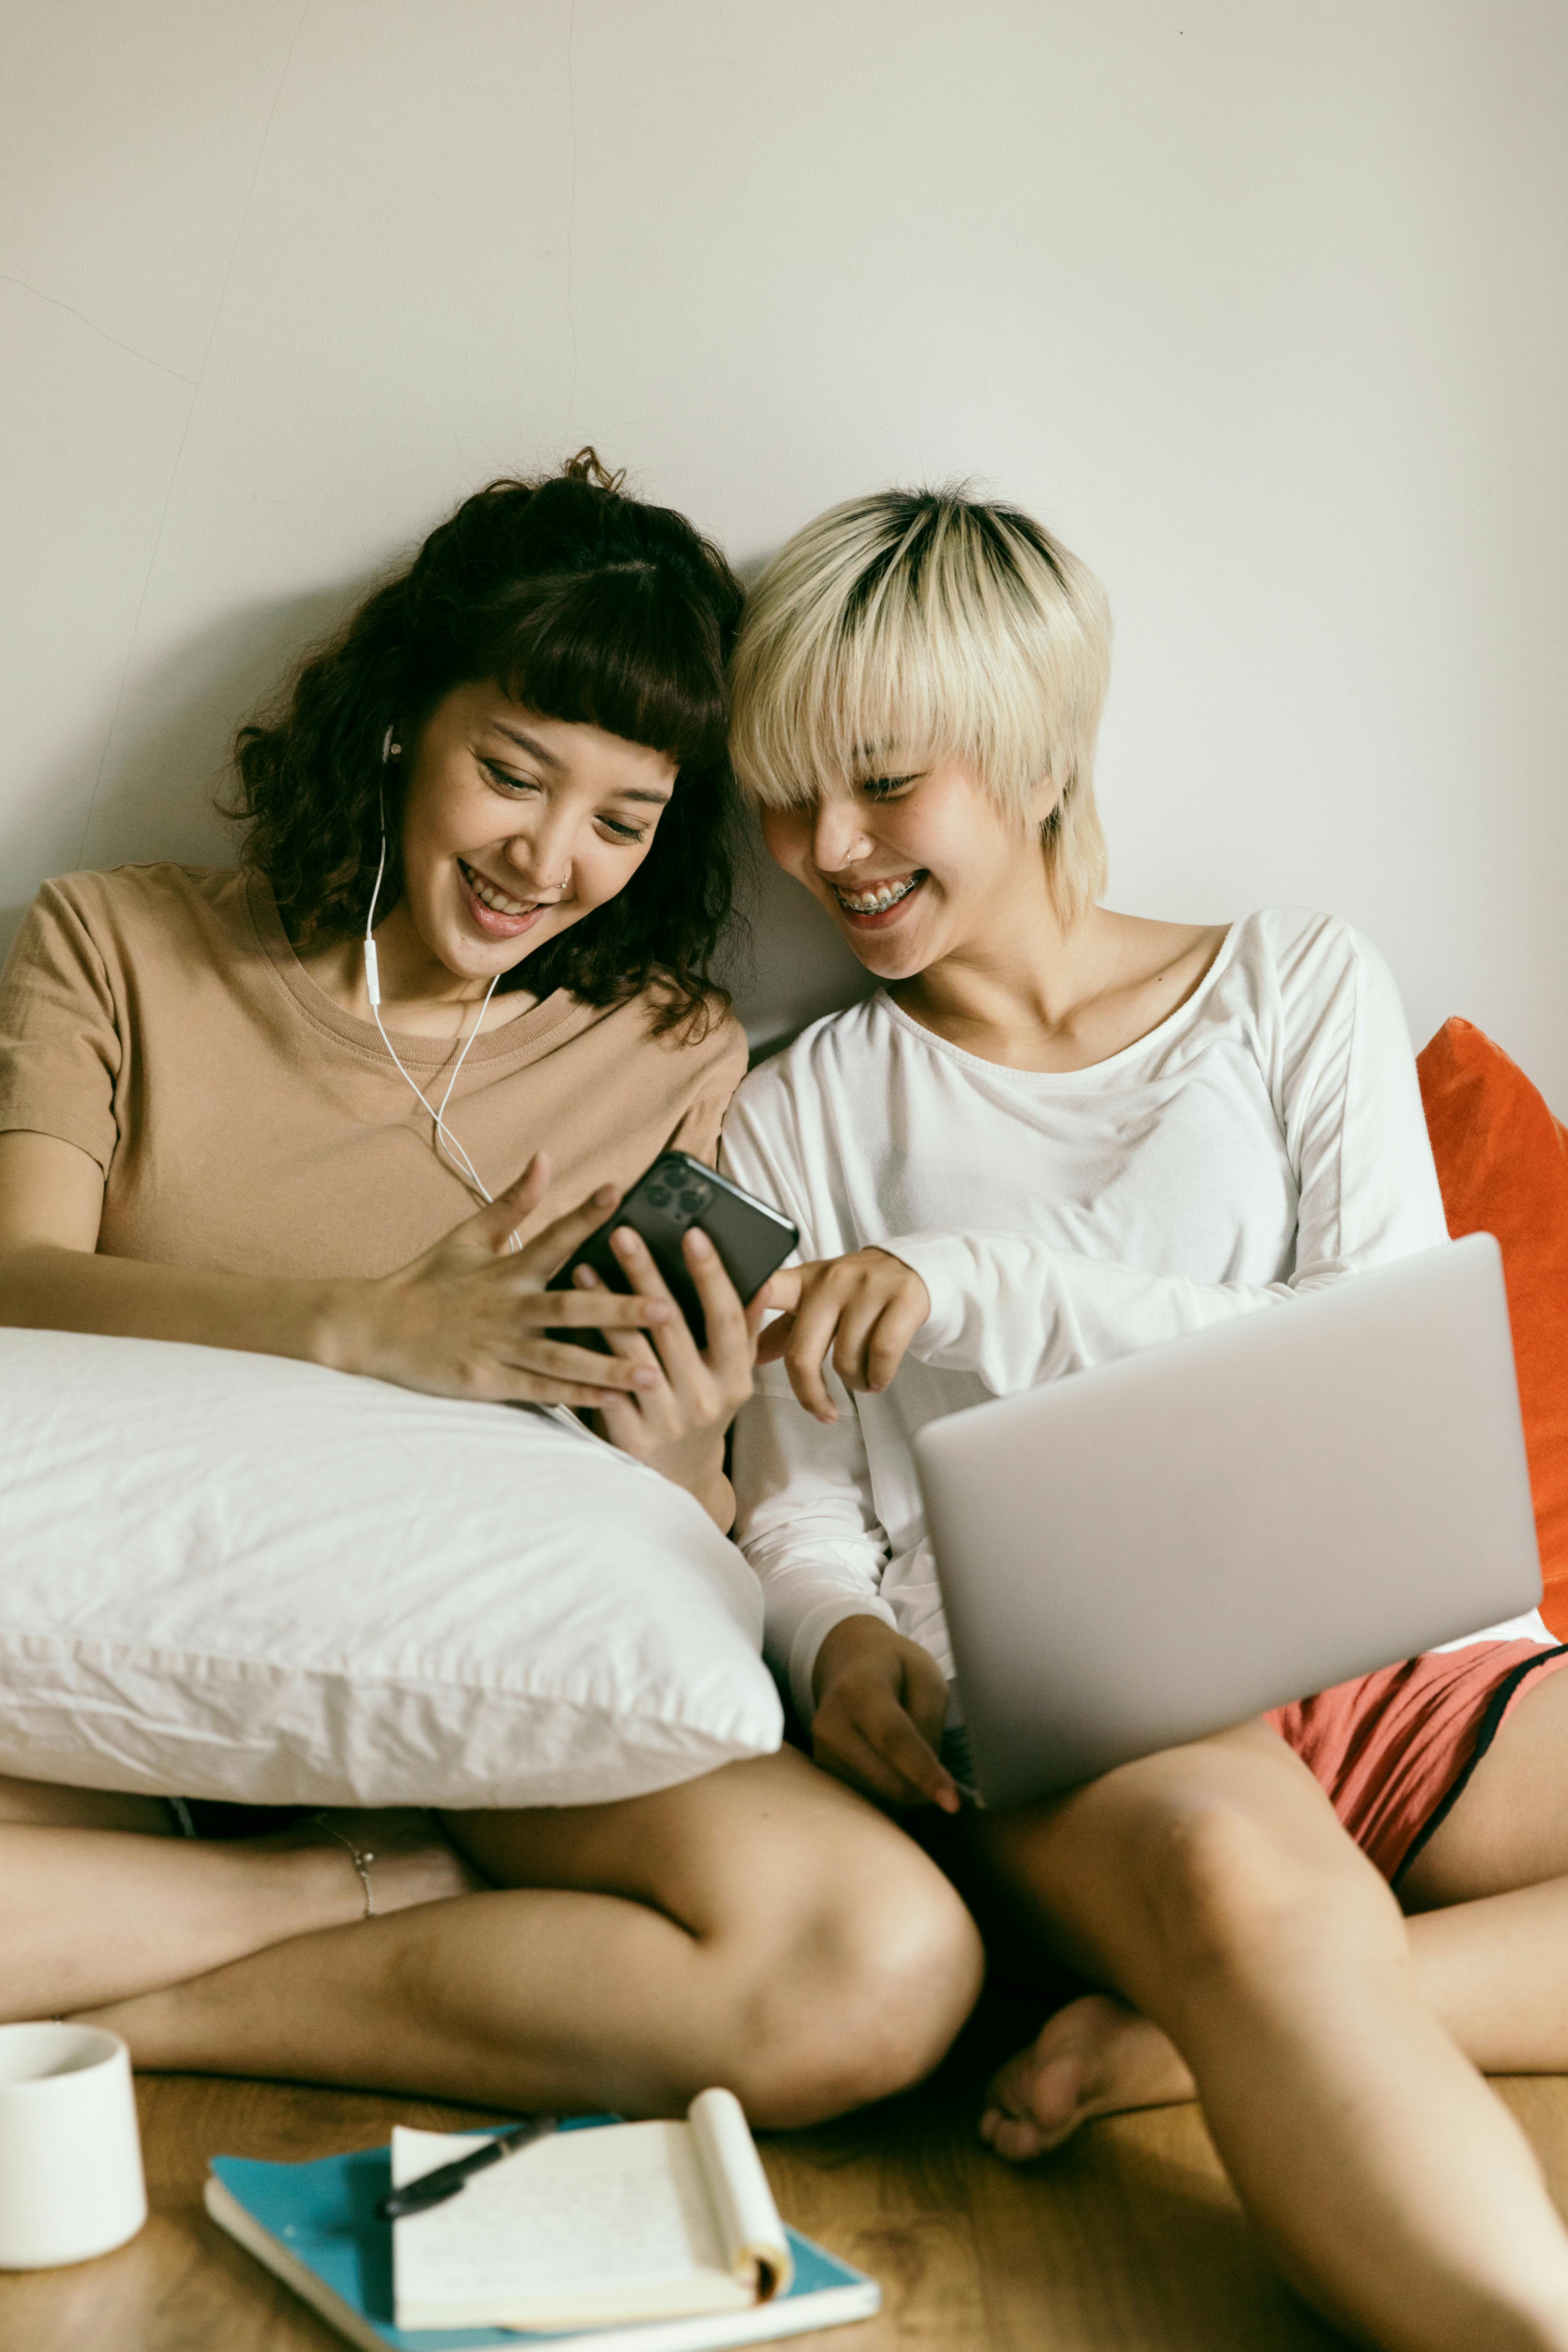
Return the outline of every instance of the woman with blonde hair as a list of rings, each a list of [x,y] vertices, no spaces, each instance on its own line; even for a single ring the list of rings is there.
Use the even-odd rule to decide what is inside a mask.
[[[1225,927],[1149,921],[1109,911],[1091,763],[1110,662],[1107,604],[1090,572],[1028,515],[955,492],[888,491],[834,509],[791,541],[753,591],[732,665],[732,755],[776,860],[816,898],[881,987],[746,1079],[726,1117],[725,1164],[798,1222],[804,1264],[774,1278],[758,1389],[736,1423],[737,1533],[765,1588],[769,1643],[824,1766],[887,1805],[953,1814],[961,1850],[1028,1947],[1095,1988],[1058,2012],[994,2080],[981,2130],[1003,2157],[1032,2158],[1100,2112],[1197,2095],[1239,2192],[1289,2279],[1330,2318],[1381,2347],[1568,2346],[1568,2242],[1525,2139],[1479,2073],[1568,2066],[1568,1655],[1533,1615],[1009,1813],[963,1811],[962,1724],[910,1442],[928,1419],[1237,1315],[1260,1311],[1447,1239],[1400,1000],[1382,959],[1341,920],[1298,909],[1265,909]]]

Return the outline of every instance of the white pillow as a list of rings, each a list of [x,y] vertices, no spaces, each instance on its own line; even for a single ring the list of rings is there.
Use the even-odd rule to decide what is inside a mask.
[[[57,1782],[264,1803],[503,1807],[591,1804],[657,1790],[780,1744],[780,1702],[759,1653],[763,1607],[754,1577],[691,1496],[596,1440],[535,1413],[426,1397],[292,1360],[154,1341],[0,1329],[0,1771]]]

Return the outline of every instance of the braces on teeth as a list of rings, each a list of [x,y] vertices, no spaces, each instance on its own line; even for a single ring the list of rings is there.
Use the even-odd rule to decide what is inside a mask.
[[[847,911],[866,913],[882,911],[898,903],[914,888],[924,875],[917,874],[905,882],[884,893],[853,895],[836,886],[836,894]]]

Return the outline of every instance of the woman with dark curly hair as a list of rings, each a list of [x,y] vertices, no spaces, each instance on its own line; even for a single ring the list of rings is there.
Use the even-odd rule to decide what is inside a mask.
[[[731,905],[733,853],[722,667],[742,600],[724,562],[679,516],[621,496],[587,453],[553,481],[496,483],[469,499],[297,674],[275,712],[239,730],[233,813],[247,824],[239,871],[153,865],[48,883],[23,924],[0,995],[0,1181],[5,1205],[0,1312],[8,1322],[173,1339],[310,1359],[437,1392],[588,1406],[660,1394],[656,1365],[562,1347],[546,1328],[647,1322],[637,1302],[544,1297],[533,1237],[606,1184],[621,1189],[667,1144],[711,1157],[720,1114],[744,1066],[744,1042],[708,968]],[[721,1423],[709,1433],[702,1498],[728,1523],[718,1472]],[[625,1429],[633,1451],[651,1452],[649,1427]]]
[[[710,1334],[700,1352],[634,1236],[625,1236],[631,1294],[546,1291],[546,1280],[647,1162],[671,1144],[710,1158],[745,1045],[710,966],[731,906],[733,854],[723,671],[742,599],[724,561],[680,516],[626,497],[588,450],[549,481],[498,481],[468,499],[299,672],[276,712],[240,730],[233,813],[247,825],[238,871],[150,865],[49,883],[26,919],[0,987],[0,1321],[283,1354],[442,1394],[597,1411],[605,1435],[689,1489],[727,1529],[723,1431],[751,1386],[755,1329],[716,1261],[688,1242]],[[125,2035],[139,2064],[349,2082],[526,2107],[675,2111],[706,2083],[731,2083],[763,2122],[803,2120],[900,2086],[936,2058],[972,2000],[979,1967],[970,1922],[932,1868],[871,1809],[789,1750],[621,1804],[447,1818],[325,1814],[257,1836],[177,1840],[158,1801],[0,1780],[0,2017],[89,2011]],[[552,1337],[565,1326],[612,1334],[608,1353]],[[362,1918],[367,1853],[378,1916]]]

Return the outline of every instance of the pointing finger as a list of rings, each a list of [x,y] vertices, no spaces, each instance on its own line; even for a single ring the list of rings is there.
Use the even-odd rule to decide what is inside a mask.
[[[838,1413],[823,1378],[823,1366],[833,1343],[841,1310],[841,1302],[824,1286],[818,1286],[794,1316],[794,1329],[784,1355],[789,1377],[796,1397],[808,1411],[824,1423],[836,1422]]]
[[[752,1304],[758,1304],[765,1310],[790,1313],[798,1305],[804,1285],[804,1269],[799,1266],[776,1270],[763,1286]]]

